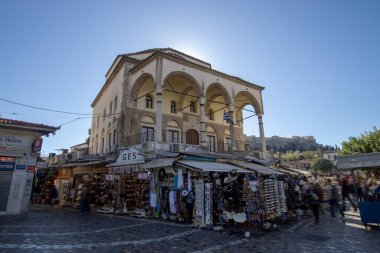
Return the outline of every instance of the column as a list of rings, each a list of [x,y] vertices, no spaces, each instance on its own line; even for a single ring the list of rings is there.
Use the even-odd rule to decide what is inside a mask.
[[[163,85],[162,78],[163,60],[162,58],[158,58],[157,60],[156,58],[156,68],[155,79],[156,99],[156,127],[155,131],[154,136],[156,142],[162,142],[162,99]]]
[[[156,127],[154,135],[155,137],[155,141],[158,142],[162,142],[162,91],[156,93]]]
[[[259,124],[260,137],[261,147],[261,151],[263,152],[264,158],[265,160],[266,156],[266,143],[264,133],[263,123],[262,116],[261,114],[258,114]]]
[[[235,105],[231,104],[229,106],[229,116],[231,120],[230,123],[230,127],[231,143],[231,148],[232,150],[236,150],[236,139],[234,125],[234,112],[233,110],[234,106]]]
[[[201,96],[199,102],[200,100],[200,142],[201,146],[207,147],[206,135],[206,131],[205,116],[205,100],[204,96]]]

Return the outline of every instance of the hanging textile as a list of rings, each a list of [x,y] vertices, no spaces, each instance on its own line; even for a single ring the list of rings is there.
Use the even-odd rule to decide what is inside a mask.
[[[175,214],[177,212],[176,205],[177,204],[176,201],[176,193],[178,192],[174,191],[170,191],[169,194],[169,198],[170,212]]]
[[[188,170],[188,180],[187,178],[188,182],[187,184],[188,190],[190,193],[192,191],[191,178],[191,172],[192,171]]]
[[[176,174],[174,177],[174,189],[177,189],[178,181],[178,177]]]
[[[155,208],[157,203],[156,192],[152,191],[150,193],[150,206],[153,208]]]
[[[178,177],[177,188],[174,189],[181,189],[183,186],[184,181],[183,178],[183,174],[182,169],[178,169]]]

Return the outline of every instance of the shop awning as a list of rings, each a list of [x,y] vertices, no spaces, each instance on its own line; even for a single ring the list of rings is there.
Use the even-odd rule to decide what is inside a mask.
[[[233,162],[233,164],[246,168],[250,170],[252,170],[262,174],[273,175],[283,175],[283,173],[266,167],[258,164],[253,163],[241,162]]]
[[[296,176],[297,174],[297,176],[300,174],[286,169],[275,167],[271,167],[272,169],[283,173],[286,174],[292,175]]]
[[[99,161],[94,161],[79,163],[74,163],[66,164],[58,167],[76,167],[85,166],[96,165],[101,164],[105,162],[104,160],[97,160]]]
[[[239,173],[250,173],[251,171],[229,164],[225,163],[212,162],[198,161],[190,161],[186,160],[188,161],[178,161],[176,162],[178,165],[186,167],[190,169],[212,172],[231,172],[232,170],[236,170],[238,174]]]
[[[142,165],[142,168],[145,169],[160,168],[165,167],[169,167],[173,165],[173,163],[179,158],[161,158],[159,159],[155,159]]]

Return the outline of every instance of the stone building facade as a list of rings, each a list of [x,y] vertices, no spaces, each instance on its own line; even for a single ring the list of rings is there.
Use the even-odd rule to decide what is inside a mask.
[[[252,105],[255,110],[250,113],[258,117],[258,124],[262,141],[262,149],[266,151],[262,117],[264,112],[262,98],[262,91],[264,87],[245,81],[240,78],[214,70],[209,63],[203,61],[170,48],[163,49],[151,49],[135,53],[126,54],[117,56],[106,75],[106,81],[93,103],[93,119],[90,140],[90,153],[95,154],[107,153],[121,147],[133,146],[148,142],[170,144],[174,143],[194,145],[198,145],[214,152],[244,149],[243,122],[242,111],[246,105]]]

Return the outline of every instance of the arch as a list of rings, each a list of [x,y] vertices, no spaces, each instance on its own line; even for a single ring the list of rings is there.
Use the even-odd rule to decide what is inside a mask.
[[[163,82],[164,93],[175,94],[175,93],[179,94],[178,105],[178,109],[183,109],[184,105],[185,98],[189,95],[194,97],[191,99],[197,100],[201,95],[201,86],[197,80],[192,76],[185,72],[181,71],[173,71],[166,75]],[[194,91],[194,95],[190,95],[190,91]]]
[[[189,129],[186,133],[186,144],[199,145],[199,135],[197,131],[193,129]]]
[[[180,125],[177,120],[171,119],[169,119],[166,124],[166,126],[171,127],[180,128]]]
[[[154,118],[149,115],[143,115],[141,118],[140,123],[155,124],[155,122]]]
[[[226,105],[231,104],[232,98],[231,100],[231,96],[229,93],[221,83],[215,82],[216,83],[209,84],[206,89],[206,95],[205,93],[207,100],[206,105],[206,109],[208,109],[212,103],[217,97],[222,96]]]
[[[152,79],[152,86],[154,89],[154,79],[152,75],[148,73],[145,73],[140,76],[139,76],[133,85],[132,85],[130,93],[130,100],[134,101],[134,100],[138,98],[138,94],[142,86],[150,79]]]
[[[236,109],[236,115],[247,105],[252,105],[257,115],[258,114],[263,114],[263,111],[261,106],[259,102],[254,95],[253,95],[247,91],[241,91],[236,94],[234,104]]]
[[[209,125],[206,127],[206,132],[211,133],[215,133],[216,135],[216,131],[214,127]]]
[[[163,80],[163,87],[166,88],[170,89],[171,88],[169,84],[168,83],[168,87],[164,87],[166,86],[166,83],[165,82],[171,77],[176,76],[184,78],[182,79],[187,79],[191,81],[194,85],[195,84],[197,92],[197,96],[200,96],[201,94],[201,86],[197,80],[194,77],[187,73],[182,71],[174,71],[169,73],[168,73]]]

